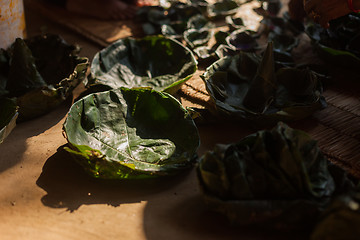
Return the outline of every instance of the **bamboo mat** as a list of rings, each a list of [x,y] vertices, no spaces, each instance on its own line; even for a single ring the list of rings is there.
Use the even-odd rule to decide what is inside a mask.
[[[352,75],[353,80],[347,80],[348,76],[341,75],[334,79],[334,83],[327,86],[323,94],[328,104],[327,108],[314,114],[312,117],[291,125],[309,133],[313,138],[317,140],[320,147],[329,160],[341,166],[353,175],[360,178],[360,94],[358,90],[360,86],[359,80],[360,76]],[[142,30],[140,26],[133,22],[129,21],[103,21],[76,15],[70,14],[63,9],[41,3],[40,0],[24,0],[24,3],[50,19],[82,35],[103,47],[120,38],[131,36],[138,36],[142,35]],[[204,84],[199,76],[203,73],[204,69],[200,69],[196,73],[179,91],[179,95],[182,102],[187,106],[201,108],[206,108],[210,107],[209,98]],[[309,40],[305,40],[295,53],[298,58],[318,60],[312,51]],[[255,14],[250,8],[244,10],[247,15]],[[283,0],[283,5],[286,9],[287,0]],[[255,21],[259,21],[258,17]]]
[[[313,138],[317,140],[320,147],[328,159],[341,166],[353,175],[360,178],[360,95],[358,89],[360,89],[360,84],[354,80],[346,83],[346,79],[342,79],[336,79],[337,83],[328,88],[323,94],[328,104],[328,107],[314,114],[310,128],[303,129],[308,132]]]

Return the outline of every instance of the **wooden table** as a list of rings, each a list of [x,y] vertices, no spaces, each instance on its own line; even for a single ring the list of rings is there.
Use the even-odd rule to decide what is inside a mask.
[[[0,147],[0,239],[8,240],[24,239],[81,240],[106,239],[149,240],[170,239],[174,240],[263,239],[306,239],[306,236],[273,232],[256,231],[230,226],[224,217],[208,211],[202,203],[201,195],[194,169],[172,179],[141,182],[106,182],[89,177],[82,170],[61,148],[66,142],[62,134],[62,126],[71,103],[65,103],[55,110],[44,116],[18,125]],[[296,126],[308,132],[315,138],[326,155],[355,174],[359,171],[360,111],[358,84],[352,83],[346,87],[342,84],[336,84],[326,89],[324,94],[330,106]],[[50,21],[28,5],[25,9],[28,37],[45,32],[60,34],[70,43],[76,43],[83,47],[81,55],[91,59],[102,46],[63,26]],[[199,126],[201,145],[198,152],[199,156],[211,148],[217,143],[232,143],[252,132],[248,127],[237,124],[219,125],[205,125]],[[83,85],[76,89],[75,96],[83,90]]]

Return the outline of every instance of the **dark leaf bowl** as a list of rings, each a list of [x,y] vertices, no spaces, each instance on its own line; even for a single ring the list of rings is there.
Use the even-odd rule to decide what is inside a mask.
[[[215,3],[207,5],[207,16],[211,19],[219,19],[224,18],[227,16],[233,15],[237,13],[240,6],[238,2],[233,0],[224,0],[220,1],[216,1]]]
[[[350,14],[331,21],[329,29],[323,29],[320,25],[313,23],[306,24],[305,32],[311,39],[315,50],[321,59],[326,63],[332,64],[334,66],[339,66],[346,69],[355,70],[360,66],[360,52],[358,48],[360,40],[359,36],[360,26],[360,15],[353,13],[355,14]]]
[[[17,104],[19,107],[19,120],[26,120],[34,118],[44,114],[54,109],[72,95],[72,91],[84,80],[89,63],[87,58],[78,56],[80,50],[77,46],[69,44],[58,35],[47,34],[32,37],[28,39],[22,39],[18,38],[6,52],[8,62],[7,67],[1,67],[0,72],[0,76],[3,76],[0,81],[6,82],[5,87],[4,97],[16,98]],[[0,85],[0,97],[2,91]]]
[[[237,51],[254,51],[258,48],[258,44],[255,37],[253,35],[251,31],[243,30],[244,29],[239,29],[234,31],[230,34],[230,35],[226,37],[226,43],[232,48]]]
[[[317,111],[327,106],[324,98],[321,94],[322,90],[321,82],[312,71],[305,69],[299,69],[292,67],[288,67],[276,69],[274,54],[270,45],[269,45],[264,54],[260,56],[254,53],[240,51],[237,55],[223,57],[209,66],[201,77],[204,81],[214,107],[212,110],[215,115],[234,120],[242,120],[257,125],[271,125],[279,121],[295,121],[306,117]]]
[[[200,160],[197,169],[198,177],[204,198],[204,203],[212,209],[227,216],[233,224],[245,226],[260,226],[265,228],[286,230],[303,229],[311,229],[315,224],[320,214],[328,205],[336,194],[345,193],[354,186],[344,174],[343,170],[331,164],[322,153],[317,144],[308,134],[300,130],[290,128],[285,123],[280,123],[272,129],[259,131],[246,137],[235,143],[227,145],[217,145],[213,150],[204,154]],[[340,183],[344,183],[342,187]]]
[[[245,27],[243,19],[241,17],[227,16],[225,19],[226,24],[229,26],[230,31],[234,31],[238,29],[241,29]]]
[[[191,49],[193,49],[200,46],[204,46],[208,44],[213,35],[213,30],[211,29],[201,28],[203,29],[189,29],[184,32],[183,36],[186,43]]]

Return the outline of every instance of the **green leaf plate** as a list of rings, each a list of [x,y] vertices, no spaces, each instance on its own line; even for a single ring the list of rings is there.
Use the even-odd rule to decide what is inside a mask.
[[[92,94],[85,97],[74,103],[69,112],[63,128],[69,145],[67,151],[73,155],[78,163],[91,175],[97,178],[114,179],[133,179],[150,178],[161,176],[172,175],[192,166],[199,143],[199,137],[196,125],[187,110],[173,97],[169,93],[160,92],[146,88],[130,89],[122,87],[121,88]]]
[[[101,85],[108,90],[123,87],[133,88],[134,87],[150,87],[158,91],[165,91],[170,93],[174,93],[180,88],[181,84],[190,79],[197,69],[197,62],[192,52],[182,44],[176,40],[158,35],[160,36],[149,36],[139,39],[129,38],[121,39],[99,52],[95,55],[91,65],[91,79],[85,85],[89,87],[96,85]]]

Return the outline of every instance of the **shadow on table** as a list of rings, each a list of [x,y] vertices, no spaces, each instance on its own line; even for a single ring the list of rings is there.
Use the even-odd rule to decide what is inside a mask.
[[[148,240],[166,239],[179,240],[185,239],[190,240],[206,239],[207,240],[230,240],[235,239],[250,240],[286,240],[290,239],[295,240],[304,240],[309,238],[308,233],[300,232],[281,232],[273,230],[258,229],[246,227],[242,227],[231,225],[227,218],[220,214],[211,211],[204,206],[201,196],[197,195],[178,202],[170,202],[166,205],[153,202],[148,202],[145,208],[144,215],[144,231]]]
[[[36,118],[26,121],[18,123],[14,129],[0,146],[0,151],[2,154],[0,164],[0,173],[15,165],[22,160],[22,156],[26,151],[26,143],[27,139],[40,134],[44,132],[59,123],[64,117],[67,113],[71,105],[71,101],[66,101],[58,107],[52,111]]]
[[[166,177],[158,179],[136,180],[107,180],[97,179],[90,176],[83,170],[61,146],[56,153],[47,160],[44,166],[41,174],[36,183],[40,187],[48,193],[40,199],[45,206],[57,208],[66,208],[70,211],[76,211],[81,205],[100,204],[107,204],[113,206],[118,206],[124,203],[133,203],[146,200],[152,194],[160,192],[177,184],[185,176]]]
[[[204,204],[197,176],[196,169],[193,169],[183,182],[163,193],[161,198],[159,197],[149,199],[144,210],[144,217],[143,226],[146,237],[149,240],[167,239],[178,240],[204,240],[225,240],[240,239],[244,240],[248,239],[255,240],[261,239],[286,240],[300,240],[309,239],[306,233],[291,232],[293,233],[258,229],[252,229],[248,227],[240,227],[231,225],[227,218],[222,215],[209,210]],[[253,132],[253,130],[240,125],[231,124],[225,125],[206,125],[199,127],[202,142],[198,152],[201,155],[208,151],[213,149],[216,143],[226,144],[237,141],[243,137]],[[310,123],[307,129],[311,129],[312,125]]]

